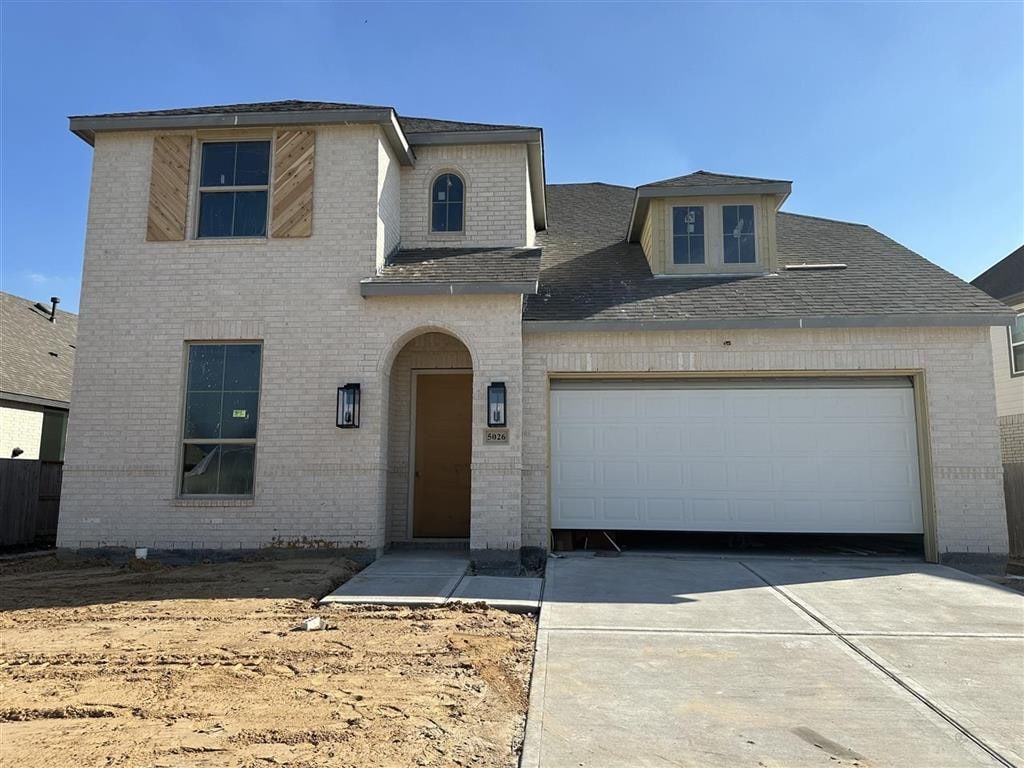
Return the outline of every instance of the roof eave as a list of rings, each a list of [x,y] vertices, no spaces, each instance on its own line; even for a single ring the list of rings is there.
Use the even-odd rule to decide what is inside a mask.
[[[411,166],[415,164],[415,156],[408,140],[401,128],[394,110],[389,108],[367,109],[276,111],[245,113],[224,113],[169,115],[127,115],[115,117],[74,116],[69,118],[70,131],[93,146],[97,132],[144,131],[258,127],[293,125],[321,125],[376,124],[381,125],[402,165]]]
[[[1014,316],[1013,311],[984,313],[942,313],[846,315],[736,318],[707,318],[693,317],[659,320],[615,319],[568,320],[523,320],[524,332],[547,333],[564,332],[661,331],[689,330],[776,329],[863,328],[892,327],[986,327],[1006,325]]]
[[[62,410],[70,410],[70,401],[66,400],[47,398],[28,394],[0,391],[0,401],[14,402],[23,404],[40,406]]]
[[[389,281],[365,279],[360,282],[360,292],[363,297],[382,296],[466,295],[493,294],[505,294],[528,295],[537,294],[539,281]]]

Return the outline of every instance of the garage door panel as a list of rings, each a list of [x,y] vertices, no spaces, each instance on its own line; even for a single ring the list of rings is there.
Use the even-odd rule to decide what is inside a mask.
[[[698,491],[722,490],[728,487],[728,481],[727,477],[728,467],[724,463],[694,460],[687,463],[686,472],[688,487]]]
[[[557,461],[553,464],[555,477],[562,487],[577,486],[592,487],[596,479],[595,466],[592,461]]]
[[[599,465],[600,469],[599,477],[601,487],[614,490],[628,489],[633,490],[640,488],[639,478],[640,474],[639,465],[636,461],[601,461]]]
[[[578,497],[567,496],[557,499],[555,511],[557,518],[565,521],[568,527],[588,527],[598,522],[596,500],[591,497]]]
[[[600,514],[602,521],[608,523],[609,527],[628,528],[634,528],[641,520],[641,499],[632,497],[607,497],[600,500]]]
[[[732,455],[741,456],[757,456],[770,454],[772,438],[771,427],[767,422],[745,421],[733,420],[725,434],[725,449]]]
[[[684,488],[684,465],[679,461],[670,461],[652,460],[642,465],[643,481],[647,487],[680,491]]]
[[[706,388],[554,389],[551,394],[552,526],[650,529],[920,533],[922,529],[913,392],[908,386],[876,387],[710,387]]]
[[[706,456],[719,456],[725,453],[725,436],[721,423],[716,424],[692,423],[686,426],[683,444],[689,455]]]
[[[678,455],[683,448],[683,439],[682,428],[675,426],[652,425],[641,431],[638,436],[639,444],[645,455]]]

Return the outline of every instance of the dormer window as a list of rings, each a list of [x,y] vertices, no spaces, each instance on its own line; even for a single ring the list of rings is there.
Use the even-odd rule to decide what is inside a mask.
[[[754,226],[754,205],[724,205],[722,210],[724,264],[756,263],[755,231]]]
[[[445,173],[438,176],[433,183],[431,189],[431,231],[437,233],[454,233],[463,231],[464,183],[462,178],[454,173]]]
[[[673,247],[672,256],[674,264],[705,264],[704,211],[703,206],[678,206],[672,208],[673,234]]]

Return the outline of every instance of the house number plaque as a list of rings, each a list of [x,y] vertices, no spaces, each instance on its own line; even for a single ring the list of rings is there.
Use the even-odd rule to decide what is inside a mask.
[[[485,431],[485,443],[495,444],[493,443],[508,444],[508,428],[487,428]]]

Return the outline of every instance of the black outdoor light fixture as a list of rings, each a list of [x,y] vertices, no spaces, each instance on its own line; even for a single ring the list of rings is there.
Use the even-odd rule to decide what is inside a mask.
[[[487,388],[487,415],[488,427],[507,427],[506,406],[506,387],[504,382],[492,382]]]
[[[337,389],[337,428],[358,428],[360,416],[360,383],[349,383]]]

